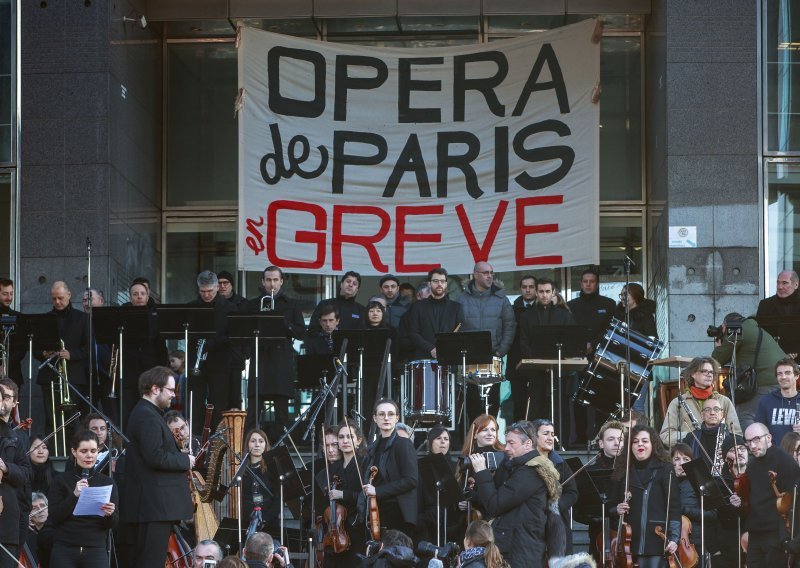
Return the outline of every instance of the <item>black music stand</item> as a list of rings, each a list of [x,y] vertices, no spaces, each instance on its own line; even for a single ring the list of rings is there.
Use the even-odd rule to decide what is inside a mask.
[[[364,366],[364,360],[366,356],[371,356],[375,353],[380,353],[385,356],[387,351],[386,344],[389,337],[389,330],[385,328],[375,328],[373,329],[343,330],[336,329],[332,335],[334,343],[333,353],[341,352],[344,339],[348,339],[346,354],[348,363],[355,363],[358,368],[356,401],[358,414],[364,416],[363,394]],[[346,384],[343,388],[346,394]],[[373,407],[370,403],[369,410]],[[346,413],[346,405],[344,410]]]
[[[800,317],[786,316],[788,317],[760,317],[756,319],[759,327],[768,333],[773,336],[785,353],[800,353]]]
[[[725,505],[726,501],[715,479],[711,476],[710,469],[705,460],[702,457],[683,464],[682,467],[698,498],[705,502],[700,505],[705,510],[715,510]]]
[[[253,313],[232,313],[227,315],[228,338],[232,340],[254,340],[255,371],[254,376],[255,387],[254,391],[255,397],[255,426],[261,428],[261,412],[259,398],[260,361],[259,344],[260,340],[286,340],[287,332],[283,316],[262,312]],[[249,384],[242,394],[246,405],[249,394]]]
[[[224,517],[220,522],[213,538],[220,546],[225,556],[235,554],[239,555],[239,533],[238,518]]]
[[[280,540],[284,543],[284,522],[285,514],[284,503],[308,496],[305,487],[295,467],[286,445],[281,445],[270,450],[263,455],[268,464],[268,470],[271,474],[274,486],[279,486],[280,510]]]
[[[437,546],[441,546],[441,529],[443,524],[445,533],[445,541],[447,537],[447,516],[446,511],[448,507],[455,507],[463,496],[446,456],[442,454],[428,454],[418,459],[418,464],[421,486],[434,487],[436,492],[437,506]],[[445,510],[444,522],[442,522],[442,509]]]
[[[462,332],[436,333],[436,342],[437,361],[441,365],[460,365],[462,369],[462,399],[463,439],[467,439],[468,433],[466,373],[466,365],[471,364],[492,364],[493,358],[491,335],[490,331],[468,331]],[[455,429],[455,419],[453,426]]]
[[[17,315],[15,335],[21,340],[24,336],[28,344],[29,361],[28,394],[28,416],[31,417],[32,407],[33,363],[33,352],[40,353],[44,351],[52,351],[60,348],[56,316],[53,312],[42,314],[21,314]]]
[[[334,354],[305,354],[297,357],[298,373],[298,387],[301,389],[317,391],[316,390],[327,387],[329,381],[336,376],[336,368],[333,362]],[[325,424],[330,424],[333,419],[334,402],[336,398],[336,393],[333,393],[332,400],[326,400]]]
[[[150,309],[145,306],[124,306],[120,307],[99,307],[93,308],[93,312],[95,340],[98,344],[118,344],[119,356],[119,427],[123,430],[124,408],[123,402],[124,392],[124,339],[133,340],[149,339],[150,333],[149,323]]]
[[[586,351],[586,344],[589,338],[589,330],[587,326],[573,325],[555,325],[553,326],[539,326],[531,328],[529,339],[534,358],[541,359],[552,359],[556,361],[558,383],[559,387],[556,392],[555,383],[556,375],[552,366],[550,368],[550,383],[551,421],[558,424],[558,432],[562,447],[565,441],[563,437],[563,393],[562,382],[563,378],[562,361],[567,358],[580,358],[584,356]],[[558,410],[556,419],[555,404],[556,399]]]
[[[574,473],[574,477],[579,495],[578,501],[573,508],[577,520],[588,525],[589,515],[595,514],[609,501],[608,490],[608,483],[613,470],[600,468],[596,469],[586,468],[579,457],[572,457],[564,459]]]

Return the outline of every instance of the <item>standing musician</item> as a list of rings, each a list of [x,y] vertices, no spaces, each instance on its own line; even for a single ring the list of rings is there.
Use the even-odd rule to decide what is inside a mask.
[[[424,470],[420,470],[419,505],[419,512],[417,526],[417,541],[424,540],[435,543],[437,539],[437,504],[435,480],[424,474]],[[440,522],[442,541],[458,540],[464,528],[463,514],[455,507],[446,507],[442,504]],[[434,426],[427,432],[427,442],[429,455],[439,454],[445,456],[451,472],[455,474],[455,465],[449,457],[450,445],[450,434],[444,426]]]
[[[324,568],[348,568],[359,565],[357,554],[366,554],[366,534],[364,525],[357,522],[357,501],[362,492],[360,474],[365,464],[365,450],[363,446],[364,438],[362,431],[353,421],[337,425],[338,446],[343,458],[332,463],[327,471],[323,469],[317,475],[325,487],[326,493],[335,476],[340,482],[339,488],[330,488],[329,499],[344,506],[347,512],[346,518],[338,519],[338,527],[348,533],[350,545],[349,550],[337,554],[330,547],[324,550]],[[322,515],[325,509],[318,511],[319,516],[331,518],[330,515]],[[330,506],[330,501],[326,501],[326,507]],[[330,475],[330,481],[326,478]]]
[[[439,267],[428,272],[427,280],[431,288],[431,295],[427,298],[416,302],[408,313],[408,330],[412,351],[410,359],[414,360],[427,359],[436,359],[436,333],[453,332],[459,325],[464,323],[464,314],[462,305],[457,302],[450,300],[447,294],[448,282],[446,269]]]
[[[49,514],[47,524],[54,529],[52,558],[58,559],[58,566],[66,568],[78,568],[86,566],[107,566],[109,562],[109,554],[107,549],[108,531],[117,525],[119,514],[117,510],[118,495],[116,486],[111,478],[94,470],[98,454],[98,438],[92,431],[84,430],[77,433],[72,440],[71,451],[74,467],[56,477],[49,494]],[[102,487],[112,485],[110,501],[99,506],[102,515],[77,516],[73,514],[80,495],[87,487]]]
[[[249,456],[249,463],[242,472],[241,491],[242,506],[241,511],[242,526],[253,520],[253,512],[256,507],[261,507],[260,520],[257,524],[256,530],[267,530],[274,533],[279,527],[278,521],[280,514],[280,499],[273,489],[268,473],[267,462],[263,455],[271,448],[266,433],[259,429],[253,429],[246,434],[244,439]]]
[[[363,486],[364,493],[367,498],[375,496],[377,500],[382,526],[399,530],[407,534],[414,534],[417,517],[418,504],[416,491],[418,486],[418,466],[415,448],[410,440],[398,436],[395,430],[399,417],[399,405],[393,400],[384,398],[378,401],[374,407],[373,418],[379,430],[379,437],[368,449],[367,465],[361,475],[368,476],[370,468],[375,465],[379,470],[374,483],[365,482]]]
[[[493,474],[501,467],[506,458],[505,448],[498,438],[498,425],[496,420],[492,415],[482,414],[474,419],[469,430],[468,439],[464,441],[461,453],[460,466],[456,474],[456,478],[464,492],[465,500],[459,502],[458,506],[461,511],[469,511],[469,518],[466,519],[467,523],[485,517],[485,511],[477,500],[477,496],[474,490],[475,475],[469,456],[473,454],[491,454],[487,459],[487,469]]]
[[[786,566],[788,557],[780,544],[789,536],[787,526],[788,521],[780,516],[776,506],[776,491],[793,493],[795,487],[800,480],[800,468],[793,458],[777,447],[773,446],[771,434],[765,425],[757,422],[750,425],[745,432],[745,441],[753,457],[747,466],[747,476],[749,480],[749,512],[746,518],[745,526],[749,534],[748,557],[748,568]],[[769,472],[775,473],[774,486]]]
[[[612,502],[618,515],[625,515],[624,519],[631,529],[630,549],[633,561],[638,563],[639,568],[666,568],[665,552],[672,554],[677,551],[681,524],[680,511],[681,505],[679,489],[668,453],[653,428],[636,424],[628,434],[631,438],[629,448],[617,461],[612,477]],[[665,528],[666,542],[655,533],[657,524]],[[626,484],[629,495],[625,496]],[[618,548],[622,547],[621,541]]]
[[[259,364],[258,375],[259,379],[258,392],[259,400],[255,401],[255,357],[251,354],[250,361],[251,367],[248,384],[248,423],[258,428],[263,427],[257,417],[263,408],[265,400],[273,400],[275,412],[275,421],[271,433],[274,438],[280,435],[280,427],[289,423],[289,414],[288,409],[289,399],[295,396],[296,367],[294,357],[293,339],[302,340],[305,334],[305,325],[302,311],[297,301],[287,296],[283,290],[284,272],[276,266],[268,266],[263,272],[261,294],[246,303],[242,310],[249,313],[256,313],[265,310],[269,315],[283,316],[283,330],[284,338],[279,340],[259,340]],[[248,348],[252,349],[252,342],[248,342]]]
[[[732,436],[726,433],[722,406],[719,394],[715,393],[704,402],[701,414],[702,421],[697,429],[686,435],[682,442],[690,447],[693,453],[693,459],[702,458],[710,469],[721,456],[717,456],[717,447],[722,441],[722,436]]]
[[[121,522],[133,523],[134,548],[128,552],[127,557],[134,559],[131,565],[135,568],[150,568],[163,565],[166,557],[168,541],[173,524],[192,517],[194,513],[186,475],[194,466],[195,458],[180,451],[171,432],[162,417],[174,394],[176,379],[168,367],[154,367],[141,375],[138,382],[141,398],[132,412],[127,427],[127,434],[130,440],[126,450],[126,482],[123,489],[121,504]]]
[[[103,416],[96,413],[91,413],[82,420],[84,428],[95,433],[98,439],[98,452],[97,461],[95,467],[98,471],[102,471],[108,476],[108,468],[122,451],[122,442],[113,433],[109,432],[108,424]]]
[[[538,419],[531,422],[531,432],[535,435],[534,444],[539,454],[548,458],[553,464],[560,476],[561,487],[562,491],[558,501],[558,508],[565,526],[570,528],[570,510],[577,501],[579,496],[576,482],[574,478],[570,479],[574,474],[561,455],[554,451],[555,435],[553,423],[546,419]],[[572,530],[566,530],[566,554],[572,554]]]
[[[719,417],[718,423],[724,416],[726,425],[732,433],[741,435],[742,431],[734,405],[729,398],[716,392],[716,386],[720,368],[716,360],[711,357],[695,357],[684,370],[683,376],[687,386],[687,390],[681,394],[686,405],[682,405],[677,397],[670,402],[661,429],[660,436],[663,443],[668,446],[683,441],[687,434],[693,431],[696,427],[693,423],[692,416],[696,419],[701,417],[704,404],[713,397],[722,408],[723,416]],[[687,406],[692,414],[686,411]]]
[[[725,458],[726,467],[723,468],[722,475],[729,487],[734,488],[734,494],[729,497],[728,504],[718,509],[718,538],[720,545],[721,556],[714,559],[714,567],[719,566],[733,568],[741,566],[740,557],[744,560],[745,556],[740,547],[743,517],[745,512],[745,501],[749,501],[749,489],[746,472],[749,456],[748,450],[741,435],[724,439],[722,446],[722,453]]]
[[[597,438],[600,451],[592,464],[587,467],[587,471],[608,470],[613,470],[617,458],[623,450],[624,430],[622,423],[615,421],[608,421],[601,427]],[[578,521],[588,523],[589,543],[589,551],[600,564],[604,561],[601,557],[602,547],[597,545],[597,538],[603,531],[603,520],[601,516],[601,511],[593,511],[586,515],[586,508],[581,509],[577,506],[575,516]],[[605,551],[609,550],[610,541],[607,537],[608,530],[605,534],[606,542]],[[577,505],[581,504],[581,495],[579,495]],[[608,527],[608,519],[607,517],[604,524]],[[602,492],[608,488],[597,488]],[[606,510],[606,518],[608,515],[608,510]],[[584,515],[588,516],[587,520]]]
[[[679,443],[670,448],[670,455],[678,483],[681,501],[681,514],[687,517],[692,523],[692,529],[690,542],[698,552],[702,550],[701,546],[705,539],[705,551],[715,556],[719,549],[719,541],[717,537],[717,511],[707,509],[702,511],[700,500],[684,470],[683,465],[695,459],[693,449],[685,443]]]
[[[317,328],[310,326],[304,341],[305,354],[316,355],[325,355],[333,353],[334,343],[332,333],[339,328],[340,320],[339,313],[334,305],[329,304],[319,308],[319,316],[317,322]]]
[[[145,371],[159,365],[164,365],[168,360],[168,353],[165,342],[159,335],[158,319],[155,302],[150,299],[149,288],[146,284],[134,281],[129,288],[130,301],[122,306],[147,307],[148,315],[148,332],[147,337],[135,337],[130,334],[123,334],[123,350],[122,367],[118,373],[117,377],[122,376],[125,382],[120,385],[118,377],[115,387],[118,393],[122,392],[122,402],[124,406],[121,410],[123,421],[123,426],[127,424],[127,418],[139,399],[137,378]],[[188,416],[188,402],[184,411]],[[113,419],[113,413],[105,412]]]
[[[12,379],[0,379],[0,394],[2,398],[0,405],[0,504],[4,505],[0,519],[0,541],[5,545],[22,546],[27,538],[28,518],[32,508],[31,491],[32,469],[26,453],[27,435],[24,431],[13,430],[10,421],[11,413],[18,401],[18,387]],[[7,566],[5,558],[0,558],[0,567]],[[16,528],[9,526],[13,519],[16,523]],[[17,541],[6,540],[16,535]],[[1,557],[7,556],[0,552]]]
[[[87,372],[86,362],[88,358],[89,340],[86,314],[73,308],[70,303],[71,293],[66,283],[62,281],[56,281],[51,288],[52,313],[56,316],[58,336],[64,342],[64,348],[56,352],[46,351],[35,355],[43,362],[57,354],[59,359],[65,361],[69,383],[79,390],[84,396],[88,396]],[[50,385],[59,385],[59,377],[51,365],[46,365],[39,370],[37,377],[37,384],[41,385],[45,403],[45,414],[46,430],[51,433],[55,428],[53,413],[59,412],[58,401],[54,402]],[[74,398],[68,390],[67,381],[63,381],[65,392],[61,393],[63,398]],[[82,401],[77,401],[78,409],[86,412]],[[70,418],[69,414],[65,411],[65,419]],[[58,363],[54,361],[53,366],[58,367]]]
[[[520,294],[515,300],[512,305],[517,326],[515,330],[514,339],[507,357],[506,368],[506,377],[509,381],[511,388],[511,395],[513,402],[513,420],[528,420],[526,413],[529,391],[529,381],[532,380],[529,372],[517,370],[517,365],[522,359],[519,322],[526,311],[533,307],[536,297],[536,280],[533,275],[527,274],[520,279],[519,290]]]
[[[188,351],[193,354],[199,374],[189,377],[189,391],[193,396],[193,416],[203,416],[207,404],[214,404],[212,423],[217,424],[221,418],[221,411],[240,406],[240,385],[242,364],[240,350],[232,348],[228,336],[227,315],[236,311],[236,306],[218,294],[219,290],[217,277],[212,271],[202,271],[197,277],[198,297],[188,305],[213,306],[215,335],[205,339],[204,352],[208,355],[204,361],[198,361],[196,345]],[[195,434],[199,434],[201,426],[199,419],[192,427]]]
[[[24,382],[22,369],[22,365],[27,349],[27,342],[19,341],[18,347],[12,346],[9,355],[8,368],[4,369],[0,363],[0,373],[10,378],[20,387]],[[12,280],[5,278],[0,278],[0,316],[17,316],[22,315],[17,311],[12,309],[11,306],[14,301],[14,285]],[[0,329],[0,340],[5,339],[4,332]]]
[[[111,388],[110,372],[111,358],[111,346],[107,344],[98,344],[94,335],[91,339],[90,355],[87,359],[87,365],[91,365],[92,395],[92,405],[102,405]],[[88,288],[83,294],[83,312],[87,314],[87,325],[91,325],[91,309],[102,307],[106,304],[102,290],[95,288]],[[108,411],[111,404],[107,401],[104,406],[104,410]]]

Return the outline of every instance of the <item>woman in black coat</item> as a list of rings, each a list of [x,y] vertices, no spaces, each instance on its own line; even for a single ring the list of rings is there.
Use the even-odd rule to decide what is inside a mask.
[[[93,432],[85,430],[75,434],[72,442],[71,453],[75,462],[74,470],[65,472],[56,477],[50,489],[48,497],[49,514],[47,524],[53,528],[53,542],[52,559],[58,559],[58,566],[65,568],[91,568],[108,565],[109,559],[107,548],[108,531],[116,526],[118,519],[117,505],[118,499],[117,489],[112,479],[101,473],[93,471],[98,453],[98,438]],[[103,515],[75,516],[73,512],[81,494],[87,487],[105,487],[112,486],[110,501],[99,507]]]
[[[271,483],[264,454],[270,449],[268,438],[265,432],[258,429],[252,429],[245,435],[245,446],[249,454],[249,465],[242,471],[241,492],[241,516],[243,527],[253,520],[253,512],[256,506],[261,506],[261,518],[256,527],[256,531],[265,530],[270,533],[277,527],[280,510],[280,500]]]
[[[31,438],[30,444],[28,449],[32,472],[31,490],[35,492],[47,493],[55,475],[53,468],[52,463],[49,459],[49,450],[46,443],[42,441],[45,437],[40,434],[34,434]]]
[[[420,486],[418,491],[419,501],[419,514],[417,528],[417,541],[424,540],[433,543],[437,543],[437,502],[436,481],[430,468],[424,469],[420,468]],[[456,506],[446,507],[441,503],[440,531],[441,542],[452,541],[458,542],[463,534],[464,522],[463,518],[464,514]],[[439,454],[444,456],[452,473],[455,474],[455,464],[449,459],[450,443],[450,434],[444,426],[435,426],[427,433],[427,439],[429,455]]]
[[[664,568],[668,565],[664,556],[665,550],[671,554],[676,551],[680,535],[680,522],[681,507],[680,492],[667,451],[656,432],[649,426],[635,425],[629,433],[632,437],[629,450],[617,459],[613,473],[610,509],[620,515],[625,514],[624,520],[631,526],[632,532],[631,550],[633,558],[640,568]],[[662,540],[654,531],[656,525],[664,526],[667,519],[667,541]],[[630,500],[624,499],[627,476]],[[646,524],[642,526],[642,519],[646,519]]]
[[[370,301],[367,306],[367,315],[366,330],[386,330],[387,336],[391,341],[390,353],[392,362],[391,376],[395,377],[400,375],[402,371],[400,364],[399,345],[397,330],[388,324],[384,305],[378,301]],[[377,394],[380,378],[380,372],[383,361],[384,347],[379,350],[365,351],[364,357],[363,402],[363,409],[367,411],[372,408],[378,398],[383,396],[387,388],[384,384],[384,392]]]
[[[630,283],[627,287],[623,289],[620,295],[621,300],[616,309],[615,317],[621,321],[625,322],[625,302],[629,307],[630,329],[643,335],[658,338],[655,319],[656,303],[652,300],[646,298],[644,290],[641,285],[634,283]]]

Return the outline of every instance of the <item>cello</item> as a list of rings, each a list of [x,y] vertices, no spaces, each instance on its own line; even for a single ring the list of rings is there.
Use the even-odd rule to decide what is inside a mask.
[[[668,556],[668,561],[670,568],[694,568],[698,565],[699,559],[698,554],[693,544],[690,543],[691,529],[692,525],[690,519],[684,515],[681,515],[681,529],[677,551]],[[670,472],[667,499],[665,526],[669,527],[669,513],[672,484],[672,478],[673,472]],[[662,538],[666,546],[667,540],[667,536],[664,529],[660,524],[655,527],[655,534]]]

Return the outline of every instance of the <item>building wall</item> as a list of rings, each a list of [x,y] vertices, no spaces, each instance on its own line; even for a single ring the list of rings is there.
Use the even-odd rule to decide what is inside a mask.
[[[670,350],[673,355],[691,356],[710,353],[712,346],[705,333],[708,324],[719,324],[726,313],[737,311],[747,315],[755,312],[760,295],[758,156],[758,29],[758,4],[748,0],[665,0],[666,28],[665,74],[667,218],[669,225],[695,225],[698,232],[698,249],[666,249]],[[660,175],[660,169],[654,166],[653,175]]]

